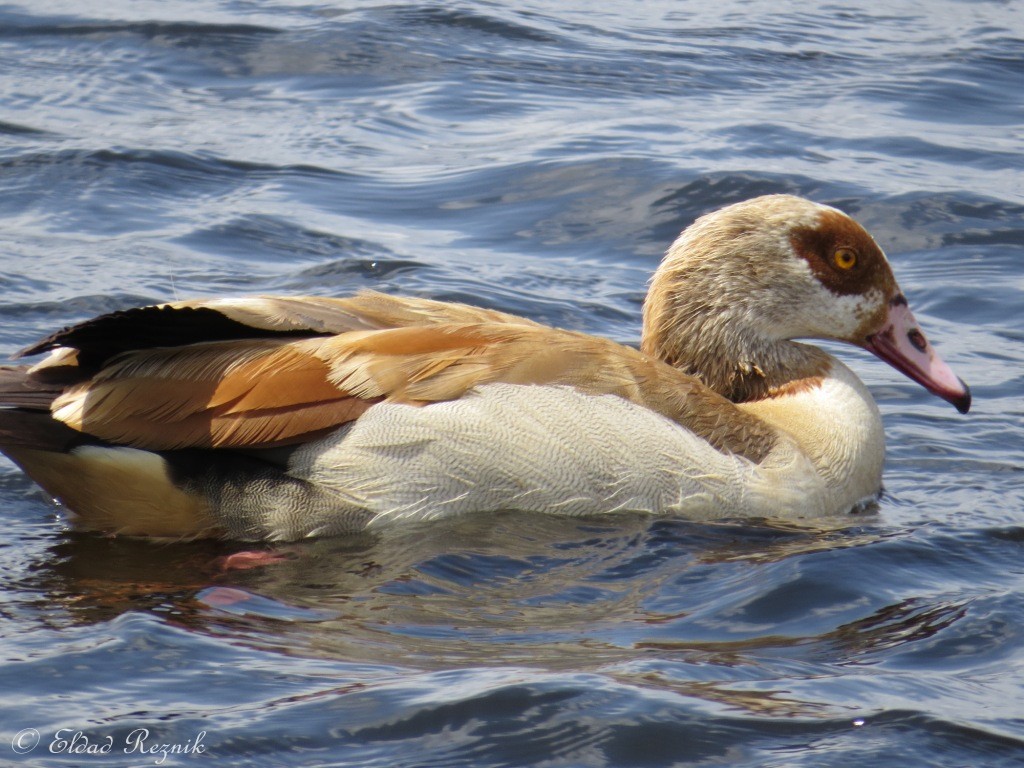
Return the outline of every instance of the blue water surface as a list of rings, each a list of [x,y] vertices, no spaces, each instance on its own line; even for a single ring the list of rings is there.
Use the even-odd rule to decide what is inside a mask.
[[[65,516],[7,461],[0,466],[0,762],[50,766],[545,766],[1020,766],[1024,761],[1024,11],[1015,0],[667,2],[293,2],[289,0],[23,0],[0,5],[0,351],[11,353],[54,329],[104,311],[192,296],[264,293],[344,295],[366,288],[475,303],[635,344],[646,282],[666,245],[700,213],[765,192],[796,192],[857,215],[885,249],[928,337],[975,393],[975,408],[965,417],[863,352],[837,347],[880,401],[888,438],[886,493],[877,512],[809,528],[750,519],[716,525],[630,515],[584,520],[509,513],[269,548],[279,563],[226,572],[222,559],[242,547],[218,542],[159,544],[73,532]]]

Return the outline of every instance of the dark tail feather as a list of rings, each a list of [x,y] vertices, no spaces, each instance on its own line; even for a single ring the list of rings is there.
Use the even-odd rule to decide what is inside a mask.
[[[43,376],[30,376],[26,366],[0,366],[0,406],[17,407],[36,410],[49,411],[51,403],[63,390],[65,384],[50,380]]]
[[[0,366],[0,451],[9,448],[30,448],[42,450],[65,451],[89,441],[88,437],[53,419],[50,414],[50,405],[65,386],[42,376],[29,375],[27,366]]]
[[[276,337],[328,335],[326,331],[313,327],[278,330],[251,326],[233,319],[210,307],[199,307],[158,305],[113,312],[63,329],[16,353],[15,357],[29,356],[63,347],[78,349],[77,366],[84,371],[95,372],[106,361],[122,352],[160,347],[173,347],[199,342]]]
[[[0,408],[0,452],[6,453],[9,448],[27,448],[47,451],[66,452],[79,445],[100,442],[55,420],[46,412],[13,408]]]

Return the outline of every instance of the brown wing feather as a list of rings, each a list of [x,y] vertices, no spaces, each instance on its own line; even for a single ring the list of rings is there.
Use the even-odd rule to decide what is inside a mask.
[[[75,429],[114,442],[153,449],[192,447],[255,447],[297,440],[352,420],[380,399],[416,402],[456,399],[478,383],[507,380],[522,383],[575,383],[564,378],[566,354],[557,370],[524,366],[529,358],[539,361],[545,357],[544,336],[558,340],[566,334],[537,326],[489,325],[437,325],[350,333],[324,338],[216,342],[122,354],[90,380],[70,388],[54,401],[53,417]]]
[[[72,387],[54,401],[53,417],[76,429],[110,441],[152,449],[192,447],[253,447],[297,441],[356,418],[373,403],[339,390],[328,381],[329,367],[314,354],[318,339],[297,341],[218,342],[176,349],[149,350],[122,356],[90,381]]]
[[[494,382],[567,385],[592,394],[614,394],[646,406],[686,426],[720,448],[759,460],[774,444],[774,435],[759,419],[741,411],[690,376],[611,341],[527,323],[434,324],[298,339],[283,338],[202,343],[185,347],[144,350],[119,356],[89,381],[70,388],[54,402],[54,417],[74,428],[110,441],[153,449],[192,447],[263,447],[302,440],[351,421],[380,399],[416,403],[456,399],[476,385]]]
[[[392,296],[372,291],[364,291],[354,296],[345,298],[260,296],[225,299],[195,300],[165,305],[171,309],[191,310],[202,309],[213,310],[241,325],[273,333],[304,331],[314,334],[339,334],[351,331],[379,330],[405,327],[444,324],[503,323],[537,326],[534,321],[507,313],[457,303],[418,298]]]
[[[418,325],[484,323],[536,324],[529,320],[509,314],[460,304],[421,299],[394,297],[372,292],[365,292],[350,298],[256,296],[184,301],[129,309],[106,314],[63,329],[20,351],[17,357],[52,352],[49,357],[34,367],[35,371],[58,367],[68,369],[65,378],[83,380],[93,375],[124,353],[170,347],[182,347],[216,341],[248,341],[267,338],[292,339],[334,335],[354,331],[378,330]]]

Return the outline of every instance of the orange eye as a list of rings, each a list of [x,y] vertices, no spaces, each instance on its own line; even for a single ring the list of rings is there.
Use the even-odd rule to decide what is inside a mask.
[[[841,247],[836,250],[833,255],[833,261],[838,268],[844,270],[850,270],[857,264],[857,254],[852,248]]]

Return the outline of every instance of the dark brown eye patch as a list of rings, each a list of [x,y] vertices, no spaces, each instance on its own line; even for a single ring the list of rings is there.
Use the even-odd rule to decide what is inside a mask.
[[[798,227],[791,231],[791,242],[797,254],[806,260],[814,273],[825,286],[838,295],[851,295],[862,294],[873,288],[888,294],[895,291],[895,282],[884,256],[878,246],[859,224],[838,211],[822,211],[815,226]]]

